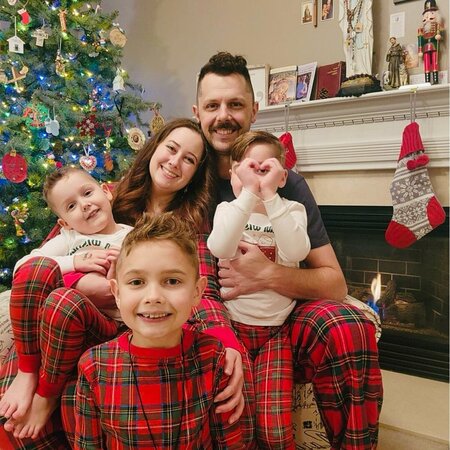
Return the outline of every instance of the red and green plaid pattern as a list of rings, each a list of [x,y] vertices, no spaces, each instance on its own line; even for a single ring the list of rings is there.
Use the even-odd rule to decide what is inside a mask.
[[[227,377],[223,374],[225,353],[222,345],[214,338],[185,330],[183,342],[183,353],[156,357],[145,355],[142,349],[132,349],[134,370],[130,363],[128,348],[128,332],[116,339],[88,350],[79,361],[79,376],[76,392],[76,419],[75,450],[107,448],[113,450],[154,449],[153,440],[157,449],[245,449],[239,423],[228,424],[228,414],[216,414],[213,399],[227,384]],[[143,405],[147,415],[151,431],[150,435],[134,382],[133,369],[138,381]]]
[[[250,355],[249,362],[252,368],[255,400],[256,435],[258,448],[271,449],[295,449],[292,419],[292,394],[293,384],[292,351],[288,328],[277,326],[256,326],[233,322],[232,323],[243,345]]]
[[[62,287],[62,275],[56,262],[52,259],[39,257],[28,260],[16,272],[13,285],[11,303],[11,315],[14,326],[15,343],[21,368],[23,355],[19,349],[25,349],[26,362],[37,358],[34,370],[39,371],[39,383],[36,392],[42,396],[51,396],[60,395],[66,381],[76,367],[80,356],[87,348],[117,336],[118,327],[116,322],[105,316],[91,303],[89,299],[77,291]],[[27,369],[32,370],[32,364],[25,364]]]
[[[317,403],[332,449],[350,449],[367,450],[376,448],[378,436],[378,420],[381,409],[383,392],[381,374],[378,361],[378,351],[375,336],[375,325],[356,308],[352,306],[325,300],[314,300],[298,304],[289,317],[288,324],[294,358],[294,376],[297,383],[312,382]]]

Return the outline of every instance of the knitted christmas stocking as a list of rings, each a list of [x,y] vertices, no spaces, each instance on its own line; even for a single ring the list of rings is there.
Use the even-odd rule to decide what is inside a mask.
[[[424,149],[417,122],[412,122],[404,128],[401,149],[394,178],[391,184],[390,190],[393,204],[394,214],[385,234],[386,241],[394,247],[401,248],[408,247],[445,221],[445,212],[438,201],[434,194],[426,166],[430,160],[424,153]]]
[[[288,132],[285,133],[279,137],[280,142],[281,142],[286,150],[285,157],[285,168],[290,169],[292,169],[296,164],[297,159],[292,139],[292,135]]]

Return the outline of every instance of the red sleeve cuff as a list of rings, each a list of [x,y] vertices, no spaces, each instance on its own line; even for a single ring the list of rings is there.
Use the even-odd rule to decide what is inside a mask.
[[[236,350],[242,353],[242,348],[240,343],[232,329],[225,327],[214,327],[203,330],[204,333],[215,337],[222,343],[225,348],[231,348]]]

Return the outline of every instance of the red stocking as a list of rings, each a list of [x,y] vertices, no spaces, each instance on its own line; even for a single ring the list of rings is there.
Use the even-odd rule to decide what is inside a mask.
[[[296,164],[297,159],[292,139],[292,135],[288,132],[285,133],[279,137],[280,142],[282,143],[286,150],[285,157],[285,168],[290,169],[292,169]]]
[[[445,221],[445,212],[435,196],[433,190],[426,166],[429,160],[425,154],[417,123],[413,122],[405,127],[403,134],[403,140],[395,174],[390,189],[394,211],[393,217],[386,231],[385,236],[387,242],[394,247],[401,248],[408,247]]]

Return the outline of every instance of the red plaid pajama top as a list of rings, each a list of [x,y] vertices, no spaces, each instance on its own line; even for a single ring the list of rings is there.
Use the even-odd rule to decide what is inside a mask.
[[[168,349],[151,349],[136,347],[129,343],[129,331],[113,340],[90,349],[81,357],[79,365],[79,375],[76,392],[76,418],[75,449],[95,449],[106,448],[110,450],[127,449],[165,449],[244,449],[239,421],[233,424],[228,423],[229,414],[216,414],[213,399],[227,384],[227,378],[224,374],[224,348],[216,338],[184,330],[183,345]],[[138,394],[130,361],[130,352],[143,404],[151,429],[150,435]]]

